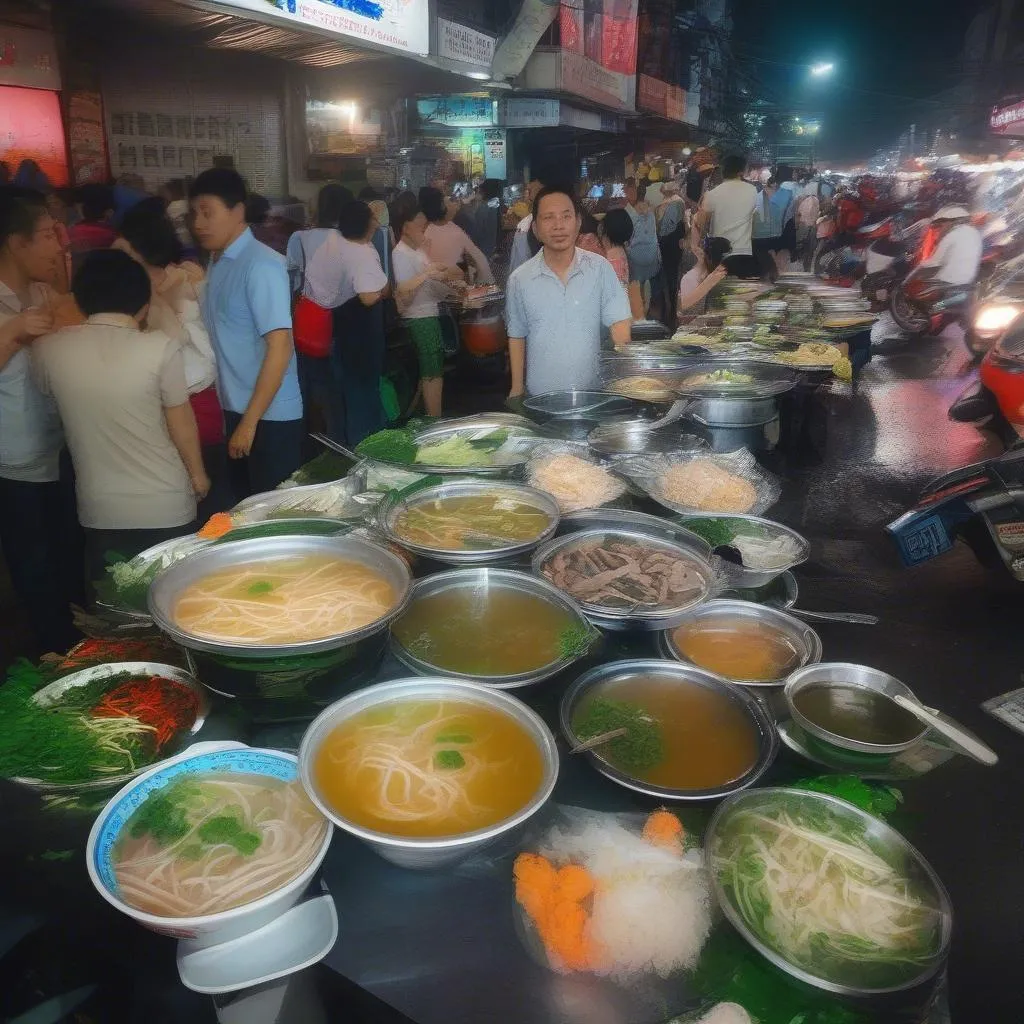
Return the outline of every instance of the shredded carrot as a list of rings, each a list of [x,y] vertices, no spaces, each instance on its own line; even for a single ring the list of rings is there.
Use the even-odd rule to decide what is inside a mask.
[[[651,813],[644,825],[642,832],[642,838],[653,846],[667,849],[677,853],[682,851],[685,832],[682,824],[676,815],[664,809],[660,809]]]
[[[557,891],[559,898],[579,903],[593,894],[595,882],[591,875],[583,867],[573,864],[568,864],[559,869],[557,875]]]
[[[199,537],[205,539],[217,539],[228,533],[233,527],[233,521],[231,515],[227,513],[215,513],[198,532]]]

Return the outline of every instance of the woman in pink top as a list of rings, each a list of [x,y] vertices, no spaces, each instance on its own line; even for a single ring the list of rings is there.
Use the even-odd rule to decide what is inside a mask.
[[[425,251],[430,261],[453,269],[466,259],[475,265],[477,273],[476,283],[491,284],[495,280],[485,255],[472,241],[463,229],[451,221],[450,214],[442,192],[436,188],[424,187],[419,192],[419,204],[428,221],[425,237]]]
[[[643,299],[639,282],[630,280],[627,247],[632,236],[634,227],[632,219],[624,209],[616,209],[608,212],[601,225],[601,239],[604,256],[611,264],[629,300],[633,319],[640,320],[644,318]]]

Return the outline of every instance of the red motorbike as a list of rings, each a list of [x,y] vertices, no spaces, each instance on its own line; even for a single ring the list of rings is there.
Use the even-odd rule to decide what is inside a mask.
[[[811,268],[816,276],[829,283],[851,286],[858,277],[862,276],[867,257],[867,251],[873,243],[892,237],[897,228],[897,221],[889,204],[882,203],[879,191],[869,184],[862,183],[858,189],[839,189],[834,197],[831,211],[818,219],[816,229],[818,241]]]

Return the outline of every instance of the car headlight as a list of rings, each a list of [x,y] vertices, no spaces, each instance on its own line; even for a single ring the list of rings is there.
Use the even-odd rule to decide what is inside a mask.
[[[1020,306],[1005,304],[984,305],[976,315],[974,322],[974,329],[978,335],[986,337],[995,337],[1003,331],[1021,314],[1022,310]]]

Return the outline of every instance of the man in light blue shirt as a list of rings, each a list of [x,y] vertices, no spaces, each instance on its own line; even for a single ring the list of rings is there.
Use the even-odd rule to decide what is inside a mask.
[[[190,197],[194,220],[193,232],[200,244],[213,254],[203,301],[203,315],[218,364],[218,386],[228,438],[228,454],[232,461],[232,484],[236,499],[273,489],[300,466],[303,435],[303,410],[291,333],[290,290],[285,258],[255,239],[245,222],[246,190],[243,180],[233,169],[217,168],[201,173],[191,185]]]
[[[622,348],[630,341],[631,317],[629,300],[610,263],[602,257],[575,247],[582,221],[578,201],[571,193],[559,188],[542,189],[534,200],[532,227],[543,248],[509,277],[506,292],[506,313],[511,372],[510,400],[520,399],[525,392],[534,395],[563,390],[592,388],[598,386],[602,327],[608,329],[615,348]]]

